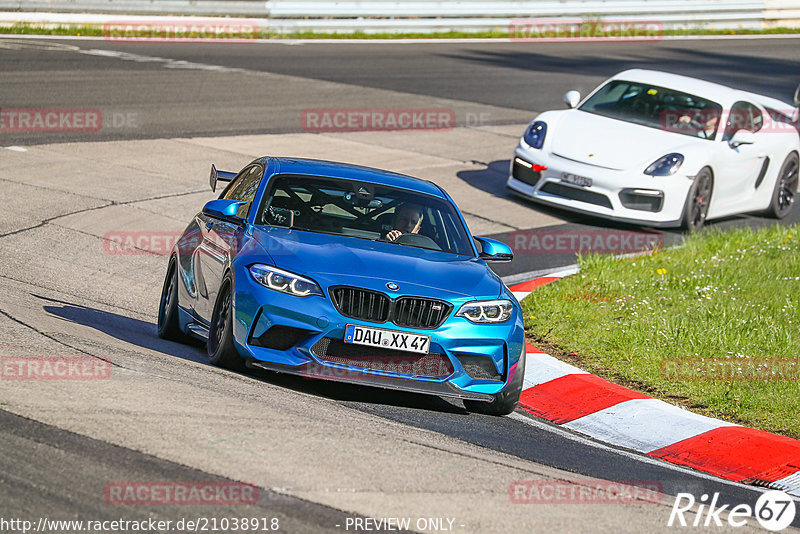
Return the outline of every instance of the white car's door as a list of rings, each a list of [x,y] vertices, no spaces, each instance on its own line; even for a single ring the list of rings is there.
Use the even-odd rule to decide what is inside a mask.
[[[717,134],[713,166],[715,181],[710,216],[721,216],[742,212],[752,208],[752,200],[755,193],[755,185],[770,150],[768,135],[761,131],[764,121],[761,110],[752,103],[739,101],[732,106],[727,118],[724,132]],[[751,132],[750,143],[734,145],[730,142],[736,133],[741,130]]]

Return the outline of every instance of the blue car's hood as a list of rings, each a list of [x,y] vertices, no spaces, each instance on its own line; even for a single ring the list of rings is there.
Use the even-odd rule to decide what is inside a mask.
[[[334,285],[350,285],[387,292],[386,283],[393,282],[400,286],[397,294],[414,295],[448,299],[497,298],[502,290],[502,282],[486,265],[482,260],[441,252],[377,241],[272,227],[259,227],[254,229],[253,236],[271,256],[276,266],[292,272],[310,277],[326,287]]]

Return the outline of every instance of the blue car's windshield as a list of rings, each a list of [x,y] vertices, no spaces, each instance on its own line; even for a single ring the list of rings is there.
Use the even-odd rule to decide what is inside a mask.
[[[637,82],[615,80],[608,83],[589,98],[579,109],[591,113],[663,130],[706,139],[713,139],[716,133],[722,108],[719,104],[697,96],[670,89]]]
[[[357,238],[384,241],[401,245],[412,246],[467,256],[474,256],[467,233],[453,205],[446,200],[425,194],[386,186],[335,178],[288,175],[273,176],[255,224],[285,227],[312,232],[340,235]]]

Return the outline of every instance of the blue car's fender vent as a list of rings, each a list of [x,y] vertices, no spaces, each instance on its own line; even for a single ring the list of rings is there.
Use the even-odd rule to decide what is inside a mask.
[[[453,308],[451,304],[445,301],[421,297],[412,297],[406,296],[393,300],[383,293],[359,288],[345,287],[337,287],[330,290],[332,300],[338,311],[344,316],[371,322],[382,323],[390,320],[395,324],[403,327],[429,329],[438,328],[449,315]]]
[[[454,371],[454,367],[446,355],[439,353],[428,353],[424,354],[358,345],[346,343],[339,339],[323,337],[311,349],[312,353],[322,361],[366,369],[398,374],[403,374],[429,378],[442,378],[451,375]]]

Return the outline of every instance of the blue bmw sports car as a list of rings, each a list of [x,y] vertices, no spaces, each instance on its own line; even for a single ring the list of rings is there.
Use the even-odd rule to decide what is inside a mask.
[[[462,399],[467,410],[494,415],[505,415],[515,410],[522,387],[525,363],[523,321],[519,304],[486,261],[511,261],[512,253],[507,245],[487,238],[472,237],[459,210],[446,192],[436,184],[392,172],[326,161],[266,157],[255,160],[238,173],[218,171],[212,166],[210,180],[213,191],[220,181],[229,182],[218,199],[206,203],[179,239],[170,258],[159,307],[158,336],[179,341],[191,336],[206,341],[211,363],[230,368],[254,367],[304,376]]]

